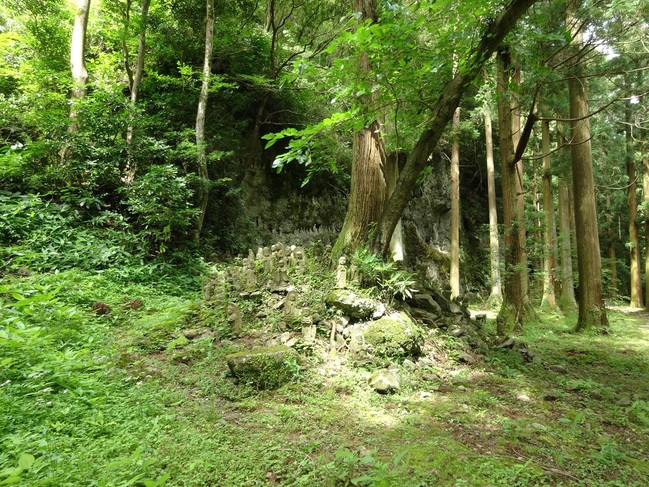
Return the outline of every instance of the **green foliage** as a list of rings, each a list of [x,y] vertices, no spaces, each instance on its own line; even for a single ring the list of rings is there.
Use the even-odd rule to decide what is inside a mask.
[[[135,180],[131,185],[123,190],[127,197],[125,203],[129,210],[134,216],[141,235],[156,250],[161,253],[165,252],[172,238],[194,225],[198,212],[191,204],[192,191],[189,186],[189,176],[180,176],[176,167],[169,165],[155,165],[150,167],[145,175]]]
[[[377,286],[388,298],[391,302],[396,296],[404,299],[407,297],[412,297],[416,284],[415,274],[398,268],[398,263],[391,261],[386,262],[379,256],[366,249],[358,249],[352,257],[352,261],[356,266],[361,278],[361,286]]]

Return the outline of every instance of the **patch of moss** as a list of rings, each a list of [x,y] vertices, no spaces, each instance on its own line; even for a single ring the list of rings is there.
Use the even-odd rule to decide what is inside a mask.
[[[407,356],[418,356],[421,352],[421,348],[423,344],[423,331],[409,319],[405,314],[401,314],[384,317],[370,324],[364,331],[364,337],[365,341],[373,346],[376,355],[388,358],[397,358]]]
[[[273,347],[260,347],[247,351],[231,354],[225,357],[232,374],[243,384],[250,385],[258,389],[275,389],[292,380],[299,369],[298,354],[294,349],[284,346],[275,346]]]

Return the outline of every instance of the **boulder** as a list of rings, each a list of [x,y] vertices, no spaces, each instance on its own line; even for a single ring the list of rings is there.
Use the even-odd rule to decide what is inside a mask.
[[[397,391],[400,387],[399,379],[397,375],[388,369],[382,369],[373,373],[370,377],[368,383],[376,392],[384,394]]]
[[[432,314],[437,317],[442,316],[442,309],[440,305],[434,300],[430,294],[414,294],[411,299],[406,300],[411,307],[420,309]]]
[[[232,374],[241,383],[251,385],[258,389],[275,389],[288,382],[293,378],[295,371],[295,366],[299,358],[297,352],[289,347],[280,345],[272,347],[260,347],[247,351],[227,355],[225,358]]]
[[[424,340],[422,330],[404,313],[397,313],[382,318],[369,324],[364,331],[363,336],[366,343],[372,345],[376,355],[389,358],[408,357],[416,357],[420,355]]]
[[[333,289],[327,298],[326,302],[329,307],[337,309],[341,311],[343,315],[348,316],[353,319],[360,320],[370,318],[375,314],[384,313],[384,308],[382,304],[371,299],[360,296],[348,289]]]

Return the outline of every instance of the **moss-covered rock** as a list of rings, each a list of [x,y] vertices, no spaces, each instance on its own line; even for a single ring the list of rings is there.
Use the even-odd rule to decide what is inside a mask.
[[[299,358],[298,354],[294,349],[284,346],[276,346],[272,347],[259,347],[251,350],[228,355],[225,357],[231,372],[240,382],[253,386],[259,389],[275,389],[288,382],[293,378]]]
[[[423,331],[404,313],[400,313],[384,317],[371,323],[365,330],[363,334],[365,342],[373,347],[376,355],[391,358],[397,358],[406,356],[415,357],[421,354],[421,349],[424,341],[423,336]]]
[[[368,298],[360,296],[354,292],[348,289],[336,289],[331,291],[327,298],[327,306],[340,310],[343,315],[360,320],[370,318],[376,314],[380,315],[385,312],[385,307],[380,303]]]

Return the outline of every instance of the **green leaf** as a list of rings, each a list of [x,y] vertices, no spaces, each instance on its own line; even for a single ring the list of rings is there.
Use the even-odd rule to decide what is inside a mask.
[[[26,453],[22,453],[20,457],[19,456],[18,465],[19,467],[25,470],[29,470],[33,465],[35,461],[35,457],[33,455]]]

